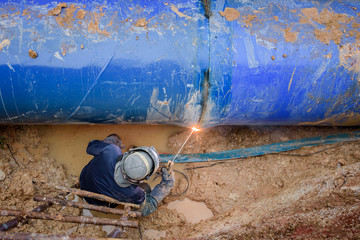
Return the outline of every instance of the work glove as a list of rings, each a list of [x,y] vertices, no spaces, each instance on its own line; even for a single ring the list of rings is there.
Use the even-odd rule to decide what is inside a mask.
[[[175,176],[173,171],[166,169],[168,168],[163,167],[161,170],[161,172],[162,182],[166,182],[170,184],[170,182],[174,185],[175,180]]]
[[[162,179],[159,185],[158,183],[151,192],[150,195],[154,197],[159,204],[169,193],[174,186],[175,180],[175,176],[173,171],[170,171],[164,167],[163,167],[161,171],[162,172],[161,175]]]

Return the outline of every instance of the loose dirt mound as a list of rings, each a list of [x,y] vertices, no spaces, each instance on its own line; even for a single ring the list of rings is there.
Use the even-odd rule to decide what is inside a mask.
[[[180,196],[168,196],[155,213],[141,219],[141,230],[144,239],[196,238],[201,239],[270,239],[310,239],[337,238],[356,239],[360,237],[359,223],[360,211],[360,142],[351,142],[342,144],[305,148],[288,153],[276,154],[230,161],[214,165],[210,163],[175,164],[176,168],[184,172],[191,182],[187,192]],[[19,126],[17,127],[2,127],[3,147],[0,151],[0,185],[1,189],[0,204],[1,208],[29,210],[39,205],[31,199],[34,194],[53,196],[58,194],[50,185],[70,186],[78,178],[66,174],[65,170],[52,159],[48,158],[46,143],[40,138],[36,127]],[[253,146],[353,130],[348,128],[250,127],[218,127],[204,130],[192,136],[181,153],[188,153],[220,151]],[[11,232],[33,232],[53,234],[71,233],[75,235],[90,236],[107,236],[102,228],[91,225],[68,224],[59,222],[31,220],[28,224],[23,224]],[[181,210],[170,210],[167,205],[175,200],[205,203],[214,215],[194,225]],[[170,137],[168,144],[173,153],[177,152],[190,132],[186,130]],[[186,188],[185,177],[176,173],[177,183],[171,194],[180,193]],[[52,207],[50,213],[58,212],[63,214],[77,215],[81,212],[73,208]],[[139,229],[127,229],[123,237],[133,239],[140,239]],[[11,218],[0,217],[1,223]]]

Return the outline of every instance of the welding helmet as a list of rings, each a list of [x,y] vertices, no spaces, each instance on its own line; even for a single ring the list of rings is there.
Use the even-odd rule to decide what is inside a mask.
[[[127,187],[133,184],[137,184],[143,180],[148,180],[157,170],[159,166],[159,155],[154,147],[136,147],[138,148],[131,149],[118,159],[118,161],[115,166],[114,179],[117,184],[121,187]]]

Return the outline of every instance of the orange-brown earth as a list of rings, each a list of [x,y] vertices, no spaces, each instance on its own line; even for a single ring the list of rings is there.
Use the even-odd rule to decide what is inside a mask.
[[[347,143],[305,148],[284,154],[275,154],[239,160],[234,160],[212,166],[208,163],[175,164],[175,166],[187,175],[190,181],[190,187],[183,196],[168,196],[155,213],[140,219],[141,231],[144,239],[194,238],[201,239],[321,239],[329,238],[358,239],[360,235],[359,225],[360,209],[360,142]],[[189,130],[170,126],[148,126],[143,128],[127,126],[1,126],[2,145],[0,167],[1,208],[29,210],[39,205],[31,199],[36,194],[51,196],[58,194],[53,185],[69,186],[77,180],[78,171],[72,171],[71,163],[58,160],[64,157],[77,154],[75,150],[77,145],[82,152],[92,134],[94,138],[106,137],[109,132],[115,132],[122,135],[126,145],[153,145],[162,151],[176,153],[190,132]],[[266,144],[294,139],[355,130],[347,128],[285,127],[216,127],[194,134],[184,148],[183,153],[220,151]],[[22,224],[10,232],[33,232],[51,234],[71,234],[85,236],[106,236],[106,231],[101,226],[83,225],[50,221],[32,220],[26,224]],[[186,204],[179,204],[180,208],[172,207],[175,203],[190,203],[195,201],[205,206],[212,212],[207,219],[194,223],[187,215]],[[48,212],[69,215],[80,215],[81,211],[67,207],[51,207]],[[183,192],[186,182],[181,174],[176,174],[177,183],[171,194]],[[122,237],[139,240],[139,229],[127,229]],[[61,146],[66,142],[75,146],[63,150],[63,154],[52,150],[57,144]],[[162,131],[167,132],[151,144],[151,137]],[[91,157],[85,159],[81,156],[80,164],[74,168],[81,168]],[[144,135],[144,141],[130,137]],[[197,215],[201,217],[203,211],[199,206]],[[0,217],[1,223],[11,217]],[[66,133],[73,134],[73,138],[69,137]],[[168,148],[164,147],[163,143],[168,143]]]

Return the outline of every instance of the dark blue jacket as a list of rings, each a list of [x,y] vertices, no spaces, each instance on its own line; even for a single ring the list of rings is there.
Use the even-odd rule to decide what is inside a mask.
[[[122,202],[127,202],[137,204],[141,204],[145,199],[145,193],[138,185],[131,185],[125,188],[121,187],[115,182],[114,177],[115,165],[119,156],[123,155],[120,148],[116,145],[103,142],[104,141],[94,140],[89,143],[86,152],[94,157],[83,169],[80,176],[80,188],[89,191],[106,195]],[[85,198],[88,203],[99,205],[106,205],[106,203],[101,201],[89,198]]]

